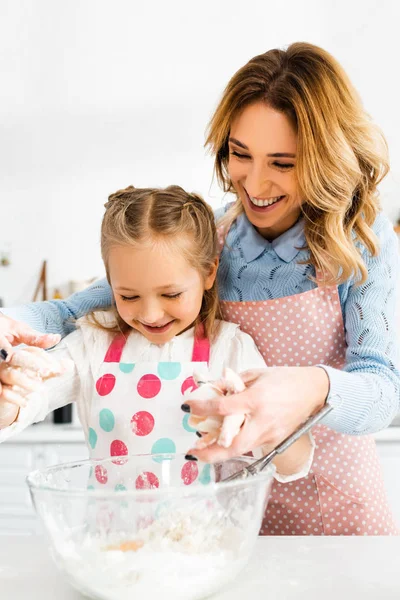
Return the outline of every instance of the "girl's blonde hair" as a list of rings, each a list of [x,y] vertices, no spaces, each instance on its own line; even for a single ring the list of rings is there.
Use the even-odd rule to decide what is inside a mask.
[[[113,246],[132,245],[162,241],[168,243],[181,242],[179,248],[182,255],[193,268],[200,272],[204,280],[211,272],[218,253],[217,233],[212,209],[199,195],[188,193],[178,186],[170,186],[164,189],[150,188],[137,189],[130,186],[109,196],[101,228],[101,251],[107,274],[107,278],[110,284],[108,261],[109,251]],[[221,318],[216,280],[211,289],[205,290],[199,315],[195,324],[203,324],[206,336],[211,338],[216,332],[216,319]],[[115,332],[127,330],[127,324],[116,314],[117,324],[108,329]],[[92,317],[92,321],[101,326],[100,322]]]
[[[296,175],[300,193],[304,201],[301,208],[305,222],[305,236],[310,255],[310,262],[325,275],[325,284],[342,283],[354,274],[360,283],[367,279],[367,269],[355,242],[361,242],[373,256],[378,253],[378,241],[371,227],[380,208],[377,187],[389,170],[387,147],[384,137],[365,111],[356,91],[338,62],[323,49],[307,43],[294,43],[285,50],[274,49],[253,58],[232,77],[210,122],[206,142],[215,156],[215,171],[224,191],[234,191],[228,172],[229,149],[228,140],[232,121],[250,104],[261,102],[286,115],[296,130],[298,140]],[[243,210],[242,201],[238,198],[219,223],[227,229]]]

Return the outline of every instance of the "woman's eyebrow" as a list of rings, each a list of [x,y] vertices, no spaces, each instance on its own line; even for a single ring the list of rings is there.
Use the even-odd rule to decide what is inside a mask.
[[[277,152],[279,153],[274,153],[268,154],[265,156],[276,158],[295,158],[296,156],[295,154],[289,153],[285,153]],[[244,144],[235,138],[231,137],[230,137],[228,141],[246,150],[250,149]]]

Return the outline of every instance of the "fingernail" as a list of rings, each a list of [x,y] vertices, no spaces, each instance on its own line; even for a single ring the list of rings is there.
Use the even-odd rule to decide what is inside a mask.
[[[194,455],[187,454],[186,456],[185,454],[185,459],[191,461],[196,461],[198,460],[197,457],[193,456]]]
[[[202,434],[198,431],[196,431],[196,433],[197,437],[201,438],[202,436]]]
[[[187,413],[190,413],[190,406],[187,404],[182,404],[181,406],[181,410]]]
[[[0,357],[2,360],[6,360],[8,356],[8,354],[6,350],[2,349],[0,351]]]

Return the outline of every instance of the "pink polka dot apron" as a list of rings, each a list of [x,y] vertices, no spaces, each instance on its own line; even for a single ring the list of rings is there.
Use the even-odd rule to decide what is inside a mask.
[[[373,436],[351,436],[338,433],[323,425],[316,425],[312,431],[316,444],[313,465],[308,476],[289,483],[274,482],[271,495],[260,532],[261,535],[400,535],[388,504],[375,443]],[[316,288],[307,292],[273,300],[249,302],[221,302],[224,319],[238,324],[243,331],[251,335],[268,366],[307,366],[321,364],[342,368],[345,362],[346,342],[338,290],[336,286]],[[224,240],[220,229],[220,243],[222,248]]]
[[[99,459],[132,454],[185,453],[194,443],[195,430],[188,425],[189,414],[183,415],[181,408],[184,391],[196,388],[193,378],[194,368],[208,368],[210,349],[209,340],[202,335],[202,328],[196,328],[191,362],[131,362],[125,349],[126,337],[120,334],[115,336],[106,354],[93,392],[88,434],[88,441],[91,458]],[[181,481],[183,485],[189,485],[196,480],[205,484],[210,480],[210,466],[198,462],[186,461],[182,456],[182,461],[174,460],[172,468],[180,470],[179,476],[174,472],[174,481]],[[145,473],[138,473],[135,483],[136,488],[160,487],[162,463],[154,459],[154,468]],[[120,476],[117,483],[103,465],[97,465],[91,479],[91,486],[124,489]]]

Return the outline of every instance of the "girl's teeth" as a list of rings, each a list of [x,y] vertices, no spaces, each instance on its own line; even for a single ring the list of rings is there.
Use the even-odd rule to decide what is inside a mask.
[[[255,205],[259,207],[263,207],[271,205],[281,199],[284,196],[273,197],[275,198],[265,199],[259,199],[251,197],[250,198],[251,202]]]

